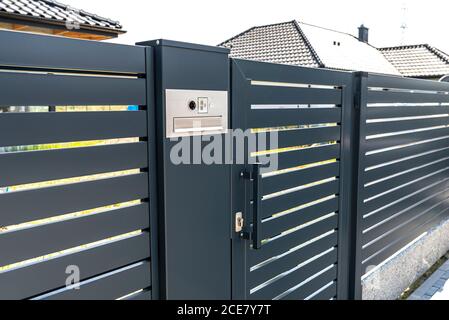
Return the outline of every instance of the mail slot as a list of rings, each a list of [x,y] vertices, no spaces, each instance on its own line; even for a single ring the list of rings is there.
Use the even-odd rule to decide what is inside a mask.
[[[175,134],[192,133],[201,133],[216,132],[220,132],[224,129],[223,125],[223,121],[222,117],[199,117],[195,118],[174,118],[174,130]]]
[[[171,138],[202,135],[211,135],[227,133],[228,129],[228,91],[187,90],[182,90],[166,89],[166,137]]]

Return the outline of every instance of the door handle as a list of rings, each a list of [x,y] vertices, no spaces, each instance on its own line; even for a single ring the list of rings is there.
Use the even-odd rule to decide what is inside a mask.
[[[251,165],[251,171],[243,171],[241,175],[243,178],[251,182],[253,186],[252,201],[252,226],[246,227],[244,231],[241,233],[241,237],[248,240],[252,241],[252,248],[256,250],[261,249],[262,245],[261,233],[260,231],[262,222],[261,221],[261,203],[262,199],[261,190],[261,165],[258,163]]]

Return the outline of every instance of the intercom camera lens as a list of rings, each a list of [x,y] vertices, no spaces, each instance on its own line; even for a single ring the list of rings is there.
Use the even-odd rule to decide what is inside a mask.
[[[189,107],[192,111],[196,109],[197,107],[197,105],[195,101],[190,101],[189,103]]]

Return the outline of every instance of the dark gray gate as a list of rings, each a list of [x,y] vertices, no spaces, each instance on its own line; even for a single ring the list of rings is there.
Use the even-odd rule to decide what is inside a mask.
[[[340,178],[348,173],[350,160],[348,127],[342,124],[351,123],[352,95],[352,75],[348,73],[294,67],[237,60],[232,62],[232,128],[257,129],[277,128],[278,132],[278,171],[262,175],[258,165],[233,166],[233,213],[242,212],[247,226],[243,233],[235,233],[233,241],[233,298],[261,299],[346,299],[348,294],[348,266],[347,262],[349,213],[348,204],[343,196],[347,187]],[[268,151],[259,148],[257,152]]]
[[[152,283],[158,275],[152,271],[150,256],[150,211],[154,215],[154,200],[149,198],[149,189],[154,188],[153,173],[153,142],[152,87],[147,85],[146,74],[152,75],[152,52],[150,48],[127,46],[7,32],[0,32],[2,47],[0,54],[0,108],[0,242],[0,299],[152,299]],[[68,279],[77,280],[79,274],[79,291],[65,285]]]

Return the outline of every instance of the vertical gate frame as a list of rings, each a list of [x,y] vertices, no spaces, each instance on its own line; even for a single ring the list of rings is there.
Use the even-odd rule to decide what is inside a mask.
[[[246,79],[238,64],[235,60],[230,59],[230,97],[231,107],[230,109],[231,129],[240,128],[245,128],[247,119],[246,108],[236,108],[235,105],[242,104],[243,106],[247,103],[248,95],[247,89],[249,80]],[[231,295],[233,300],[243,300],[247,299],[247,289],[246,285],[247,279],[247,269],[241,266],[246,266],[246,255],[243,251],[247,250],[245,241],[242,241],[238,234],[231,230],[232,237],[231,242],[232,249],[231,253],[232,257],[231,276]],[[240,173],[248,168],[243,165],[234,164],[231,168],[231,197],[232,201],[230,214],[233,216],[240,211],[245,210],[245,212],[249,212],[248,208],[249,204],[245,202],[246,195],[249,191],[249,187],[247,182],[241,181],[237,183],[234,181],[242,179]],[[235,145],[231,153],[235,156]],[[234,110],[240,110],[239,114],[235,114]],[[245,217],[245,221],[250,221],[249,217]],[[245,153],[245,163],[247,156]],[[231,221],[235,221],[233,217]]]
[[[354,74],[354,90],[352,95],[354,99],[353,114],[350,119],[351,127],[351,137],[352,153],[351,166],[352,170],[351,175],[347,181],[352,185],[346,194],[350,205],[350,214],[351,218],[350,225],[350,235],[351,239],[349,245],[350,256],[349,269],[350,274],[349,281],[349,299],[358,300],[362,300],[362,288],[361,279],[363,274],[362,269],[362,258],[361,254],[362,248],[362,223],[360,195],[364,186],[362,173],[364,166],[365,139],[366,121],[367,90],[368,72],[358,72]]]
[[[349,266],[349,258],[351,254],[349,248],[351,240],[350,234],[351,206],[349,195],[351,190],[350,178],[351,174],[352,143],[351,139],[353,126],[350,118],[353,116],[353,84],[350,80],[348,86],[342,86],[342,105],[341,134],[340,180],[340,189],[338,235],[338,252],[337,297],[340,301],[348,299],[349,293],[349,283],[350,279]]]
[[[151,261],[152,283],[152,300],[160,299],[159,266],[158,251],[159,242],[158,239],[159,235],[158,232],[159,228],[158,223],[158,201],[157,196],[158,192],[157,175],[157,153],[156,122],[155,80],[154,61],[154,49],[151,47],[145,47],[146,79],[147,101],[147,109],[148,149],[148,166],[149,188],[149,203],[150,233]]]

